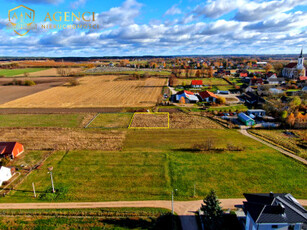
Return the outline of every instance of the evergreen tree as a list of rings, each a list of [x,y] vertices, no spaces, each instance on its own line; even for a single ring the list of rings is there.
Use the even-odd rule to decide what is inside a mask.
[[[218,199],[214,190],[211,190],[209,194],[207,195],[203,201],[204,201],[204,205],[202,205],[201,210],[202,212],[203,210],[203,218],[205,225],[206,228],[209,229],[219,229],[220,226],[221,228],[222,222],[222,216],[223,212],[220,206],[220,202]]]

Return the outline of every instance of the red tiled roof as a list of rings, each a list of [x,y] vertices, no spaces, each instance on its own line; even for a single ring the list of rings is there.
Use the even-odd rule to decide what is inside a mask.
[[[177,93],[178,94],[182,94],[183,93],[191,95],[194,95],[194,93],[190,91],[184,90]]]
[[[297,63],[295,62],[291,62],[284,67],[286,68],[293,68],[297,66]]]
[[[240,76],[243,77],[247,77],[249,75],[246,73],[240,73]]]
[[[218,98],[215,94],[209,91],[202,91],[204,92],[199,92],[199,94],[203,100],[204,99],[210,97]]]
[[[192,80],[191,86],[192,85],[203,85],[203,84],[202,80]]]
[[[304,77],[302,76],[298,78],[300,79],[298,80],[302,81],[306,81],[307,80],[307,76]]]
[[[16,142],[0,142],[0,155],[12,155],[14,157],[18,155],[20,153],[24,151],[24,147],[20,143]]]

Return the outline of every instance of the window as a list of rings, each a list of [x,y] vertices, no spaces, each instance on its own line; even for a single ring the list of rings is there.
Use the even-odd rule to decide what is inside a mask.
[[[278,225],[272,225],[272,229],[277,229],[278,227]]]
[[[295,225],[289,225],[288,228],[288,230],[294,230]]]

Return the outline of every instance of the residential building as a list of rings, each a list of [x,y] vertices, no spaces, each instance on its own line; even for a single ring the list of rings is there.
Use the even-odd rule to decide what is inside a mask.
[[[199,100],[197,96],[192,92],[184,90],[179,92],[178,92],[175,97],[175,101],[177,102],[186,103],[197,103]]]
[[[210,102],[215,103],[217,98],[218,98],[215,94],[209,91],[202,91],[204,92],[199,92],[199,95],[201,99],[201,101],[208,102]]]
[[[4,157],[8,156],[12,158],[14,158],[18,156],[20,154],[24,152],[24,146],[21,144],[17,142],[0,142],[0,156]]]
[[[261,194],[254,193],[256,194],[243,194],[247,200],[244,204],[244,212],[246,213],[246,217],[245,230],[267,230],[271,229],[286,230],[300,230],[307,229],[307,212],[301,204],[290,194],[282,193],[277,194],[271,193]]]

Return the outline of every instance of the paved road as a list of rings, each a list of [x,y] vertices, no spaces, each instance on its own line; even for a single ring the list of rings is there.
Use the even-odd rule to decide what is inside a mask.
[[[157,200],[153,201],[125,201],[103,202],[78,202],[56,203],[0,203],[0,209],[64,209],[97,208],[105,208],[128,207],[143,207],[162,208],[171,209],[171,202],[162,200]],[[194,213],[196,211],[199,209],[203,201],[201,200],[194,201],[178,201],[174,203],[174,210],[180,217],[183,230],[198,230],[196,219]],[[220,199],[221,205],[224,209],[233,209],[237,205],[242,205],[244,199]],[[298,200],[303,206],[307,206],[307,200]]]
[[[285,155],[290,157],[298,161],[299,161],[304,164],[307,165],[307,160],[305,160],[305,159],[293,154],[290,152],[278,147],[263,140],[252,135],[248,133],[246,129],[240,129],[239,131],[244,135],[249,137],[262,143],[272,148],[273,148],[278,151]]]

